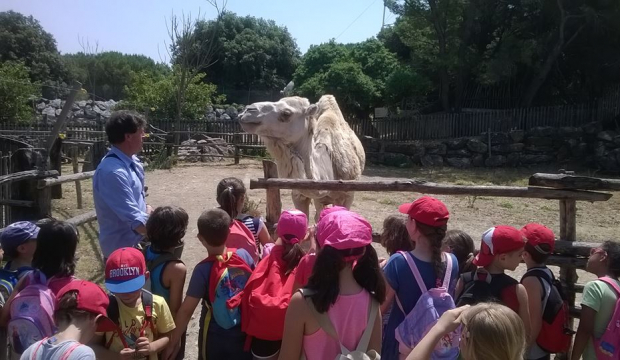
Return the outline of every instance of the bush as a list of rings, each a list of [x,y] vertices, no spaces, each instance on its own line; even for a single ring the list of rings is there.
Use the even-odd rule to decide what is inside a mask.
[[[13,62],[5,62],[0,64],[0,95],[0,116],[3,121],[30,121],[33,117],[33,111],[32,104],[29,103],[29,99],[41,97],[41,90],[39,85],[31,82],[28,68],[21,63]]]

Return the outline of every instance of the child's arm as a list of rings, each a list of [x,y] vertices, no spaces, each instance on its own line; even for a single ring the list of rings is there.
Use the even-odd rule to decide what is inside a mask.
[[[542,285],[539,279],[533,275],[522,280],[522,284],[527,292],[529,313],[530,317],[530,338],[528,343],[533,344],[538,336],[542,325],[542,304],[541,300],[542,294]]]
[[[454,298],[455,300],[459,298],[462,293],[464,289],[464,284],[462,280],[463,279],[459,277],[457,284],[455,288],[455,296]]]
[[[444,312],[439,320],[424,337],[414,348],[411,353],[407,356],[406,360],[424,360],[431,359],[431,355],[437,344],[444,335],[453,331],[461,324],[461,314],[470,306],[468,305]],[[463,336],[473,336],[470,334],[466,334]]]
[[[389,285],[386,280],[386,294],[385,301],[381,304],[380,309],[380,313],[383,314],[389,309],[392,303],[394,303],[395,297],[395,292],[390,285]]]
[[[96,334],[87,345],[92,348],[95,353],[97,359],[106,360],[115,360],[119,359],[119,353],[111,351],[103,346],[105,340],[105,336]],[[130,359],[134,358],[135,354],[135,350],[131,349],[123,349],[120,353],[120,359]]]
[[[305,327],[305,319],[307,314],[309,314],[309,310],[304,298],[300,293],[295,293],[291,299],[288,309],[286,313],[282,343],[279,358],[280,360],[299,359],[302,352],[302,346]]]
[[[531,332],[530,317],[528,303],[528,295],[526,290],[524,286],[520,284],[517,284],[516,292],[519,303],[519,315],[523,322],[526,334],[526,339],[530,340]]]
[[[178,351],[177,343],[179,343],[182,335],[185,333],[190,319],[194,311],[200,302],[201,299],[189,296],[186,296],[175,317],[175,323],[176,327],[169,335],[169,340],[170,346],[166,348],[162,356],[163,360],[170,360],[175,358]],[[207,332],[207,329],[203,330]]]
[[[175,318],[183,300],[183,289],[185,282],[187,271],[186,265],[181,262],[174,262],[166,267],[163,276],[164,285],[168,286],[170,293],[170,300],[169,307],[173,317]]]
[[[580,359],[589,341],[593,335],[595,318],[597,313],[594,309],[582,304],[582,308],[581,315],[577,332],[574,342],[573,347],[571,358],[576,360]]]
[[[168,346],[170,340],[170,336],[171,332],[167,332],[159,335],[158,339],[150,343],[147,337],[141,337],[136,340],[136,350],[139,354],[143,356],[148,357],[152,354],[157,354],[163,350]]]
[[[271,238],[266,226],[264,224],[259,231],[258,236],[258,238],[261,244],[264,245],[268,243],[272,243],[274,242]]]

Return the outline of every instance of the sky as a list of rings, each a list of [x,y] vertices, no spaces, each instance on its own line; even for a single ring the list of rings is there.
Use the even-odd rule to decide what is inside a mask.
[[[39,21],[45,30],[52,34],[56,39],[60,53],[70,53],[82,51],[81,43],[98,44],[99,51],[117,51],[126,53],[147,55],[156,61],[168,61],[165,45],[168,41],[166,22],[172,13],[198,15],[199,9],[206,20],[215,18],[215,10],[204,0],[0,0],[0,11],[12,10],[27,15],[31,15]],[[346,43],[362,41],[376,35],[381,28],[383,17],[383,0],[228,0],[227,9],[242,16],[249,15],[274,20],[278,25],[286,27],[295,39],[302,54],[312,45],[326,42],[333,38],[340,42]],[[394,21],[394,15],[386,11],[386,25]]]

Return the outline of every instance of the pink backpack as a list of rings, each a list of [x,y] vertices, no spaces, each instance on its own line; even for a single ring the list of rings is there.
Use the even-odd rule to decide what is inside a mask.
[[[406,260],[413,274],[422,294],[410,313],[406,314],[398,296],[395,297],[397,305],[405,315],[404,319],[395,330],[395,337],[399,344],[399,348],[400,358],[404,359],[436,323],[444,312],[455,308],[455,304],[452,297],[448,292],[452,271],[452,257],[444,253],[446,260],[446,269],[443,281],[442,286],[437,288],[427,289],[420,273],[412,257],[404,251],[398,251]],[[460,328],[456,331],[448,334],[439,341],[431,356],[433,360],[441,359],[450,360],[458,358],[459,352]]]
[[[597,280],[602,281],[612,287],[618,296],[613,315],[607,326],[605,331],[601,338],[597,339],[593,339],[594,346],[597,360],[620,360],[620,288],[615,281],[608,277],[602,277]]]
[[[31,345],[47,337],[51,336],[55,333],[56,329],[53,316],[55,308],[55,297],[51,290],[47,287],[45,275],[37,270],[35,270],[28,274],[28,285],[15,296],[10,305],[10,320],[8,324],[8,336],[11,347],[16,353],[21,354]]]

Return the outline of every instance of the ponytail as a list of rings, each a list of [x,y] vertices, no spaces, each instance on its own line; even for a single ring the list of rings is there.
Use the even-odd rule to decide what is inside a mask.
[[[435,272],[437,279],[442,279],[444,274],[444,268],[442,262],[442,250],[441,252],[444,237],[446,237],[447,225],[436,227],[430,226],[414,220],[416,223],[416,227],[421,234],[426,238],[429,243],[431,251],[431,258],[434,266]]]
[[[238,215],[237,207],[239,200],[245,196],[246,190],[244,184],[240,179],[231,177],[221,180],[217,187],[216,199],[222,210],[224,210],[234,220]]]
[[[284,246],[284,250],[282,259],[286,262],[287,266],[285,274],[290,274],[298,265],[305,253],[301,246],[298,242],[294,244],[289,243],[283,240]]]

